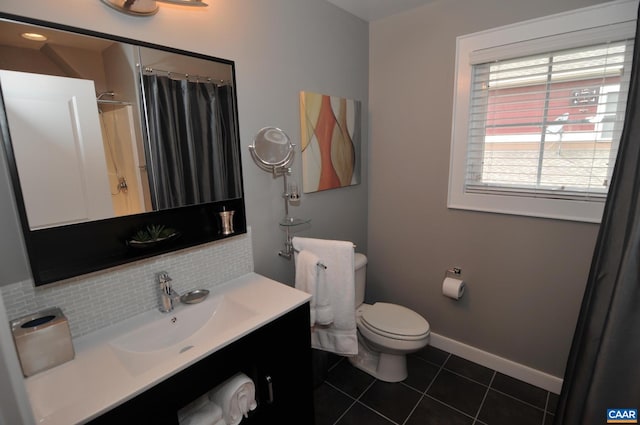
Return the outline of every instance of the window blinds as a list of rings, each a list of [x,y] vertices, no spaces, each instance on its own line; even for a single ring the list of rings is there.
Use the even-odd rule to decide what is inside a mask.
[[[465,188],[466,193],[484,193],[517,196],[603,201],[606,197],[611,174],[614,166],[618,143],[623,126],[634,40],[630,39],[509,59],[473,64]]]

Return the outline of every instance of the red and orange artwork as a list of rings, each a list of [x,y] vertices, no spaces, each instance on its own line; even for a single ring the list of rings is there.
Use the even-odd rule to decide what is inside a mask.
[[[360,147],[361,131],[360,127],[361,111],[360,101],[309,92],[300,92],[300,108],[302,136],[301,141],[303,176],[303,191],[307,193],[342,187],[360,183]]]

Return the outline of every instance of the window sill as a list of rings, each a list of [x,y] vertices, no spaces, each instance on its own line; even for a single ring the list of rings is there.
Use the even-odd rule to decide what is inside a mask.
[[[554,199],[528,198],[512,196],[464,193],[454,193],[450,192],[447,205],[449,209],[469,210],[493,213],[534,217],[572,221],[594,223],[599,224],[604,210],[604,202]]]

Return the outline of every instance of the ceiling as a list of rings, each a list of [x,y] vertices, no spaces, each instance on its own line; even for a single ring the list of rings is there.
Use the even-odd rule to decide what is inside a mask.
[[[29,24],[23,24],[18,22],[2,21],[0,27],[0,45],[10,46],[37,50],[41,49],[44,44],[50,44],[66,46],[73,46],[81,49],[101,51],[114,43],[112,41],[91,37],[78,37],[74,34],[70,34],[65,32],[43,27],[39,28]],[[19,35],[23,33],[34,31],[48,37],[46,42],[26,40]]]
[[[337,6],[359,17],[364,20],[369,22],[377,20],[396,14],[433,2],[434,0],[326,0]]]

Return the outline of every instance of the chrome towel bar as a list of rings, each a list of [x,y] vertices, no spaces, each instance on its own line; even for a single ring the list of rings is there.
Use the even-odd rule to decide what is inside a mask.
[[[317,265],[319,267],[326,270],[327,268],[328,267],[321,262],[318,262]],[[293,252],[294,251],[297,253],[301,252],[297,249],[293,248]],[[356,246],[354,243],[353,246],[354,250],[356,247]]]

